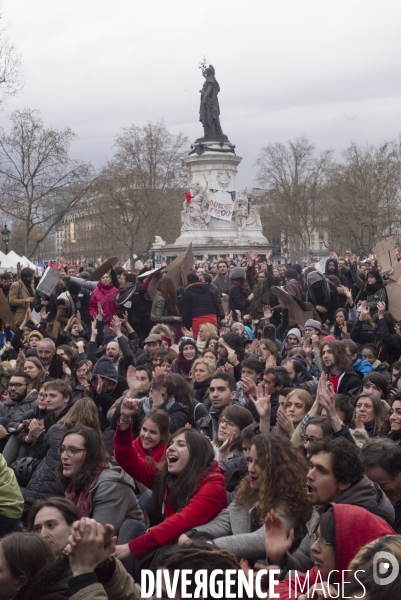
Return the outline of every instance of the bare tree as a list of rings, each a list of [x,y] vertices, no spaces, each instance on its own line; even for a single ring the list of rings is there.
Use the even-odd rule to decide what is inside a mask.
[[[269,221],[275,224],[276,231],[284,235],[290,241],[292,253],[298,254],[307,252],[311,246],[311,235],[321,223],[319,217],[322,208],[321,203],[327,171],[331,163],[332,150],[325,150],[320,157],[315,157],[315,145],[305,138],[301,137],[289,142],[285,145],[281,143],[270,144],[262,149],[256,163],[258,170],[257,180],[262,185],[268,188],[269,192],[265,197],[267,201],[265,213]]]
[[[109,232],[112,238],[124,245],[130,256],[135,252],[139,255],[148,250],[156,234],[164,234],[179,227],[179,217],[186,180],[182,166],[182,162],[189,140],[181,133],[174,135],[167,130],[163,121],[149,122],[142,128],[133,124],[123,129],[122,135],[117,136],[115,157],[103,169],[98,180],[96,204],[100,219]]]
[[[14,96],[22,89],[23,85],[21,62],[21,57],[18,53],[15,47],[10,41],[7,35],[8,26],[2,26],[0,29],[0,104],[2,104],[10,97]],[[0,3],[0,21],[4,20],[1,11],[1,1]]]
[[[16,110],[10,117],[11,126],[8,132],[0,127],[0,190],[3,212],[24,224],[23,251],[26,256],[30,258],[35,254],[37,248],[68,211],[74,208],[87,194],[94,178],[91,165],[69,158],[70,144],[75,136],[70,128],[59,130],[45,127],[38,111],[26,109],[22,111]]]
[[[401,146],[399,142],[385,142],[378,147],[368,146],[360,148],[353,142],[343,153],[345,163],[334,166],[331,172],[327,189],[325,210],[330,240],[338,247],[345,248],[350,247],[359,254],[370,252],[371,245],[386,235],[391,234],[395,224],[400,223],[401,162]]]

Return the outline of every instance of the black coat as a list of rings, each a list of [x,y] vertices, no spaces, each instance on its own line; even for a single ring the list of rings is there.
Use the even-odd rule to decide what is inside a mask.
[[[230,283],[229,290],[229,311],[232,311],[234,319],[236,319],[235,311],[238,310],[240,311],[242,316],[246,314],[248,310],[250,303],[248,299],[248,295],[250,294],[250,290],[246,291],[242,290],[239,286],[233,283]]]
[[[69,557],[61,554],[53,568],[36,578],[21,588],[14,597],[14,600],[67,600],[72,596],[69,588],[69,582],[72,577],[69,564]]]
[[[25,509],[29,508],[35,500],[43,500],[55,496],[64,496],[64,492],[60,484],[56,483],[56,468],[60,460],[58,449],[65,434],[68,429],[63,425],[55,424],[50,428],[46,434],[42,449],[44,457],[35,470],[27,486],[23,491],[25,505]]]
[[[220,313],[218,302],[216,296],[211,287],[207,284],[198,283],[194,283],[186,286],[182,300],[182,320],[183,326],[189,329],[192,327],[192,318],[211,314],[215,315],[218,321]]]

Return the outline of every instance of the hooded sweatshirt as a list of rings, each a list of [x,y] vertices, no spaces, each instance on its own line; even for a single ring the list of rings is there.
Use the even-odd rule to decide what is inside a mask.
[[[337,581],[340,585],[347,580],[347,570],[350,563],[363,546],[385,535],[394,535],[394,530],[382,520],[361,507],[350,505],[333,503],[336,534],[336,559]],[[289,580],[281,581],[279,585],[275,586],[274,591],[281,600],[293,599],[298,597],[301,593],[307,594],[308,590],[316,582],[318,590],[322,578],[317,567],[313,567],[306,575],[298,573],[298,578],[293,577]],[[307,586],[302,592],[300,586]],[[334,573],[329,579],[333,580]]]
[[[343,286],[348,287],[348,283],[347,279],[344,275],[339,272],[337,259],[333,258],[329,258],[326,262],[325,267],[325,275],[327,276],[331,275],[335,275],[340,281]],[[329,264],[334,262],[335,266],[335,269],[332,273],[329,269]]]
[[[336,500],[337,505],[344,504],[362,507],[367,510],[371,514],[383,519],[389,524],[393,524],[395,516],[393,507],[388,499],[377,484],[373,482],[364,475],[361,480],[344,491]],[[307,571],[313,567],[314,559],[311,549],[311,542],[308,534],[302,541],[299,547],[293,554],[287,553],[280,566],[281,566],[284,572],[295,569],[302,573]],[[325,507],[317,504],[314,508],[311,518],[307,524],[308,533],[314,532],[318,524],[321,515]]]

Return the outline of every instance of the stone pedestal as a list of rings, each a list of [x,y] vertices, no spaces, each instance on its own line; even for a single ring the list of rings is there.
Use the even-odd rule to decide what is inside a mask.
[[[185,251],[192,241],[194,255],[213,255],[245,252],[251,247],[256,249],[261,254],[268,252],[271,246],[263,235],[260,217],[260,206],[254,204],[250,193],[245,192],[239,195],[237,189],[237,178],[238,166],[242,159],[235,154],[235,147],[227,140],[210,141],[200,137],[191,148],[189,155],[184,161],[188,176],[188,188],[191,192],[191,201],[187,203],[184,198],[181,216],[181,235],[173,244],[161,246],[159,238],[153,247],[154,251],[165,258],[173,257]]]

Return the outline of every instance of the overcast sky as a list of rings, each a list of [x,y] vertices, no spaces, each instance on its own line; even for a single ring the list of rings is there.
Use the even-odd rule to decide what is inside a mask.
[[[337,159],[350,142],[378,144],[384,140],[397,138],[401,128],[401,4],[399,0],[337,0],[333,2],[318,0],[203,0],[197,3],[181,0],[3,0],[3,22],[10,23],[9,36],[22,54],[25,86],[17,98],[11,100],[0,114],[0,122],[5,125],[7,115],[15,108],[38,108],[46,124],[58,127],[70,126],[80,139],[73,146],[73,155],[99,166],[112,156],[114,139],[123,126],[163,118],[170,132],[184,132],[192,142],[204,132],[198,119],[199,94],[203,81],[198,65],[204,55],[214,65],[221,90],[219,97],[222,127],[243,160],[239,168],[239,188],[256,185],[255,161],[261,147],[271,142],[288,140],[303,135],[315,142],[318,150],[333,147]]]

